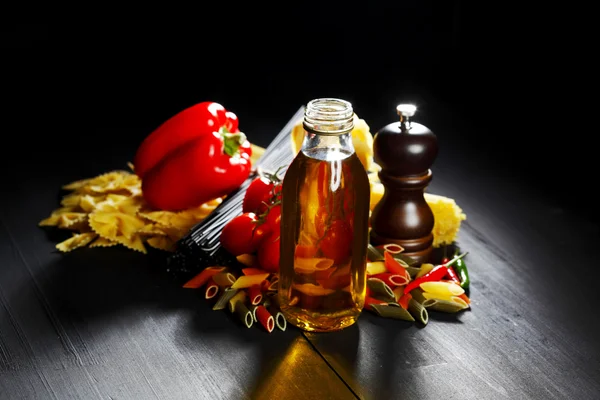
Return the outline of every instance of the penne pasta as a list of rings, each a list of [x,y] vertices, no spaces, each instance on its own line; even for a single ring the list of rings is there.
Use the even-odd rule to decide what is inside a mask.
[[[384,259],[383,252],[382,252],[372,245],[368,243],[367,254],[367,258],[369,262],[383,261]]]
[[[465,300],[458,296],[444,295],[436,294],[438,293],[423,292],[423,297],[425,297],[425,299],[433,299],[439,301],[444,301],[453,303],[458,304],[464,308],[467,308],[469,305]]]
[[[415,321],[415,319],[410,312],[400,306],[393,304],[374,304],[371,306],[378,315],[385,318],[390,318],[399,319],[407,321]]]
[[[404,286],[395,286],[397,287],[392,288],[396,302],[398,302],[398,301],[404,293]]]
[[[420,268],[411,266],[408,266],[405,268],[407,272],[408,272],[411,279],[411,280],[415,279],[417,275],[421,270]]]
[[[365,298],[364,308],[370,310],[374,311],[375,310],[371,307],[374,305],[387,304],[387,302],[378,299],[367,295]]]
[[[416,275],[415,278],[418,278],[426,274],[431,271],[434,267],[434,265],[430,263],[422,263],[419,269],[419,271]]]
[[[241,254],[236,257],[237,261],[249,268],[253,267],[257,265],[257,259],[255,255],[251,254]]]
[[[420,303],[425,307],[429,307],[437,302],[437,300],[433,298],[428,299],[424,297],[423,292],[423,290],[419,288],[415,288],[410,292],[414,300]]]
[[[315,258],[299,257],[294,258],[294,269],[300,273],[307,274],[329,269],[334,263],[334,259],[324,258]]]
[[[377,278],[385,282],[388,286],[393,287],[406,285],[410,280],[410,279],[407,275],[403,275],[395,274],[389,272],[383,273],[370,276],[373,278]]]
[[[242,271],[243,275],[247,276],[254,275],[261,275],[268,274],[270,273],[265,270],[260,268],[253,267],[249,267],[247,268],[243,268]]]
[[[464,307],[457,303],[453,302],[449,302],[445,300],[437,300],[436,303],[426,308],[433,310],[443,312],[451,313],[455,313],[463,310],[467,308],[468,307]]]
[[[221,293],[221,294],[213,306],[212,310],[221,310],[226,308],[231,298],[236,295],[239,290],[228,287],[224,289]]]
[[[335,290],[323,288],[322,286],[321,286],[308,283],[304,284],[292,284],[292,287],[300,292],[310,296],[325,296],[335,292]]]
[[[255,285],[261,285],[263,281],[267,279],[270,273],[262,273],[264,274],[248,275],[244,275],[240,276],[232,283],[231,287],[237,289],[241,289],[248,288]]]
[[[387,273],[388,271],[385,265],[384,261],[375,261],[373,262],[367,262],[366,269],[367,276],[368,275],[376,275],[382,273]]]
[[[460,295],[464,293],[464,289],[458,284],[452,281],[431,281],[429,282],[422,282],[419,286],[424,292],[440,294],[438,295],[442,296],[456,296]]]
[[[196,289],[201,287],[205,285],[208,281],[210,277],[218,273],[225,271],[226,267],[222,266],[208,266],[198,274],[184,284],[182,288],[189,288]]]
[[[411,315],[418,321],[425,325],[428,323],[428,312],[425,306],[414,299],[410,299],[408,303],[408,310]]]
[[[383,252],[384,251],[386,251],[394,255],[400,253],[404,251],[404,248],[397,244],[393,243],[383,245],[375,247]]]
[[[260,304],[263,298],[262,287],[259,285],[254,285],[246,289],[247,291],[248,298],[251,305],[256,305]]]
[[[256,317],[259,323],[270,333],[274,330],[275,324],[274,318],[269,312],[263,305],[258,305],[255,311]]]
[[[250,311],[243,302],[236,302],[235,307],[235,313],[248,329],[249,328],[253,325],[254,321],[252,314]]]
[[[229,302],[228,303],[230,312],[234,313],[237,302],[240,302],[245,303],[247,296],[247,295],[246,291],[242,290],[238,290],[234,296],[230,298]]]
[[[269,305],[264,304],[270,314],[274,316],[275,324],[279,330],[284,331],[286,330],[287,325],[287,321],[284,315],[280,310],[274,303],[267,304]]]
[[[410,276],[407,271],[408,264],[400,259],[394,258],[392,254],[388,252],[384,252],[384,264],[387,271],[391,273],[400,275],[405,277],[410,281]]]
[[[374,297],[376,297],[387,302],[395,302],[395,297],[393,291],[385,282],[380,279],[376,278],[367,278],[367,286],[372,293]]]
[[[226,272],[220,272],[216,274],[211,277],[215,283],[219,285],[221,288],[230,287],[236,280],[235,276],[232,273],[224,271]]]
[[[405,292],[407,293],[403,293],[403,294],[397,302],[402,308],[407,309],[408,309],[409,303],[412,298],[411,292]]]
[[[220,288],[218,284],[217,285],[214,281],[212,277],[211,276],[206,284],[205,293],[205,299],[211,299],[215,297],[219,291]]]

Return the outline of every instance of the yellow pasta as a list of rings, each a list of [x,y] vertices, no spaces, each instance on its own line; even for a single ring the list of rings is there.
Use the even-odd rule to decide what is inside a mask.
[[[323,296],[328,295],[336,291],[332,289],[323,288],[322,286],[307,283],[305,284],[293,284],[292,287],[297,290],[307,295],[312,296]]]
[[[241,289],[248,288],[255,285],[260,285],[264,280],[268,278],[269,273],[263,273],[265,274],[247,275],[242,275],[235,279],[231,286],[232,288],[237,289]]]
[[[228,272],[221,272],[212,276],[212,278],[216,284],[223,288],[224,287],[232,287],[232,283],[236,282],[236,278],[232,273]],[[239,289],[239,287],[236,288]]]
[[[422,263],[419,271],[416,275],[415,278],[418,278],[422,276],[431,271],[434,267],[434,265],[430,263]]]
[[[91,232],[88,233],[74,234],[72,237],[56,245],[57,249],[63,252],[68,252],[80,247],[85,246],[98,236],[95,233]]]
[[[463,299],[461,297],[449,295],[444,295],[437,293],[423,292],[422,294],[425,299],[432,300],[436,300],[436,302],[442,301],[454,303],[461,305],[463,308],[467,308],[469,306],[467,302]]]
[[[465,292],[463,288],[455,282],[441,281],[433,281],[431,282],[424,282],[419,285],[421,289],[425,292],[434,293],[441,296],[457,296],[462,294]]]
[[[376,275],[378,274],[387,272],[384,261],[375,261],[373,262],[367,262],[366,268],[367,272],[367,275]]]
[[[297,257],[294,261],[294,269],[307,274],[309,273],[313,273],[316,271],[322,271],[327,269],[331,267],[334,263],[334,259],[322,258],[317,258]]]

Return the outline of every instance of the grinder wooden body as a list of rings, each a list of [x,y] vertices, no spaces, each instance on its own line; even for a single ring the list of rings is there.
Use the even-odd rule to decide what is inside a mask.
[[[373,145],[374,161],[381,167],[379,178],[385,189],[384,195],[372,212],[370,240],[374,246],[390,243],[396,243],[404,248],[403,254],[411,257],[420,262],[429,262],[432,252],[434,216],[424,197],[424,191],[432,179],[431,167],[438,153],[437,138],[427,127],[409,120],[414,114],[416,107],[409,105],[400,105],[397,110],[401,120],[387,125],[375,133]]]

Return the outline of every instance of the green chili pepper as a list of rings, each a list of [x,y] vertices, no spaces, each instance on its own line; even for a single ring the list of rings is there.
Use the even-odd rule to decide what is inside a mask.
[[[469,288],[470,280],[467,267],[463,259],[461,258],[454,263],[454,268],[460,279],[460,286],[464,289],[465,289]]]

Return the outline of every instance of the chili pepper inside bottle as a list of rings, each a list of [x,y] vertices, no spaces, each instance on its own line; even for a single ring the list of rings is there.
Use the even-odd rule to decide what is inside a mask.
[[[280,307],[288,322],[306,331],[332,331],[342,329],[355,323],[364,306],[366,286],[366,270],[370,188],[367,174],[353,147],[351,132],[353,128],[353,109],[350,103],[342,99],[323,98],[310,101],[306,107],[303,121],[305,136],[301,150],[288,168],[283,179],[279,283],[278,297]]]

